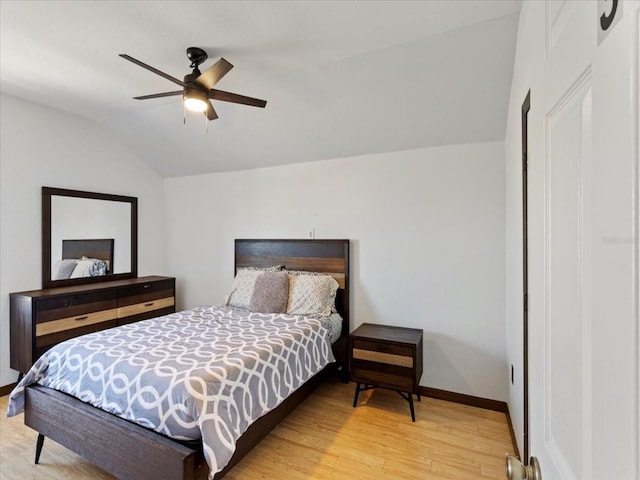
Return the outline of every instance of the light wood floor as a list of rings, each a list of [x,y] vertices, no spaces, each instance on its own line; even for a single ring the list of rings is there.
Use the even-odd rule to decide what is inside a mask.
[[[394,392],[380,389],[361,393],[358,408],[352,408],[354,385],[330,381],[323,385],[276,428],[224,478],[231,480],[278,479],[305,480],[312,479],[397,480],[482,480],[491,479],[504,480],[504,454],[513,452],[506,416],[501,413],[423,397],[421,402],[416,402],[416,423],[411,422],[408,404]],[[33,462],[37,434],[23,424],[22,415],[6,419],[7,397],[0,397],[0,480],[36,479],[41,480],[113,479],[114,478],[62,447],[46,439],[39,466]]]

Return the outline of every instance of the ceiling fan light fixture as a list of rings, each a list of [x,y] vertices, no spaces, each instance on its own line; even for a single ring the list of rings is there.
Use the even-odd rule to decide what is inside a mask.
[[[203,91],[198,89],[193,88],[191,89],[186,89],[184,95],[184,105],[187,110],[194,112],[205,112],[208,107],[208,97],[207,93]]]

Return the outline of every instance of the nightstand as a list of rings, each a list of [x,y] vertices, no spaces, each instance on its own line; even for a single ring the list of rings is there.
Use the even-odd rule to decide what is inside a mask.
[[[409,403],[412,419],[415,423],[415,416],[413,400],[414,393],[420,402],[419,383],[423,369],[423,331],[419,329],[363,323],[350,336],[349,360],[351,377],[352,381],[357,382],[353,406],[356,407],[359,394],[362,391],[380,387],[396,391]]]

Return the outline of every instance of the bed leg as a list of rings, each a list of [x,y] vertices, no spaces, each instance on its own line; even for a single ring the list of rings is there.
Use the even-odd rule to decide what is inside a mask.
[[[39,462],[40,455],[42,450],[45,437],[44,435],[39,433],[38,436],[36,446],[35,460],[35,464],[38,464]]]
[[[350,373],[348,369],[344,364],[341,368],[340,373],[340,378],[342,383],[346,384],[350,383]]]

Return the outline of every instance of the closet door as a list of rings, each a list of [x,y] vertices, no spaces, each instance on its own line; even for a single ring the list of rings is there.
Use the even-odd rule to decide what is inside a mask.
[[[638,1],[602,0],[597,2],[545,1],[546,58],[538,85],[532,86],[531,120],[537,124],[537,145],[529,152],[532,189],[536,191],[531,236],[532,251],[531,262],[529,323],[530,333],[530,428],[531,454],[539,459],[544,480],[619,480],[638,479],[638,393],[639,389],[638,332]]]

